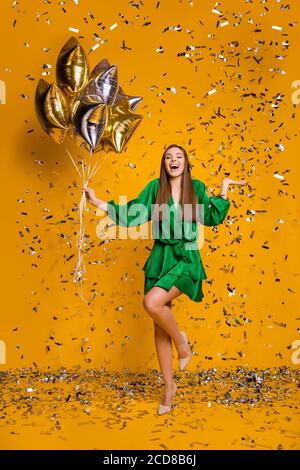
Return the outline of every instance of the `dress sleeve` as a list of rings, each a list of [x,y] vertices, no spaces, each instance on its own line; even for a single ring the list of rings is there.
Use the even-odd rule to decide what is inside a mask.
[[[155,204],[156,190],[155,192],[157,179],[154,179],[147,184],[143,190],[139,193],[137,197],[122,205],[118,205],[114,200],[107,201],[107,212],[109,217],[118,225],[126,227],[134,226],[138,226],[143,224],[151,219],[151,204]]]
[[[198,189],[197,193],[198,197],[198,204],[203,204],[204,207],[200,206],[201,216],[201,220],[204,226],[215,226],[221,224],[224,220],[228,212],[230,205],[230,201],[220,196],[215,196],[211,197],[207,194],[205,184],[199,180],[197,187]]]

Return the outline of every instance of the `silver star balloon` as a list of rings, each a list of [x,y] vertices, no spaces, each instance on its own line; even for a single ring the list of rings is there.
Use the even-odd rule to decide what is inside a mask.
[[[117,105],[123,101],[124,97],[127,98],[131,111],[134,111],[138,105],[142,101],[142,97],[136,96],[132,96],[126,95],[120,85],[118,84],[113,103],[107,103],[113,105]],[[116,66],[111,66],[108,60],[105,58],[92,70],[90,77],[96,79],[98,84],[98,80],[101,81],[101,74]],[[113,93],[110,94],[113,95]]]
[[[115,99],[117,93],[118,87],[118,76],[117,67],[114,65],[107,68],[101,61],[91,72],[90,79],[95,80],[99,90],[104,102],[109,105],[112,105]]]
[[[102,96],[96,82],[92,79],[78,96],[73,105],[72,110],[72,120],[74,136],[77,141],[82,145],[88,148],[88,150],[95,150],[98,145],[106,127],[108,116],[108,110],[106,104],[103,100]]]

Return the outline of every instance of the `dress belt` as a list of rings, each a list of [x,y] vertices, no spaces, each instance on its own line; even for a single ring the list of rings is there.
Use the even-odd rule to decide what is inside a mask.
[[[179,238],[181,239],[158,239],[155,241],[161,243],[166,244],[173,245],[174,249],[174,253],[179,259],[183,259],[187,262],[186,251],[185,247],[189,244],[197,241],[196,239],[192,240],[186,240],[183,238]]]

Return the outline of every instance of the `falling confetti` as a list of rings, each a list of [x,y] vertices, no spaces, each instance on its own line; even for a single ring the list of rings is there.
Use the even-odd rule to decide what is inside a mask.
[[[22,369],[1,372],[1,441],[25,434],[27,428],[41,436],[51,435],[63,442],[68,436],[66,423],[78,424],[80,432],[88,426],[90,433],[78,433],[85,440],[99,433],[99,422],[105,432],[124,433],[129,443],[132,436],[130,425],[136,420],[145,424],[145,448],[212,448],[216,442],[232,448],[299,449],[299,411],[296,399],[299,388],[299,368],[273,364],[292,364],[293,342],[299,335],[299,315],[296,308],[298,270],[293,263],[294,228],[298,220],[295,154],[293,150],[298,132],[297,107],[290,99],[291,83],[299,78],[291,62],[297,63],[295,42],[299,29],[297,5],[292,3],[257,1],[199,3],[177,1],[171,19],[164,14],[164,2],[129,1],[120,11],[112,6],[106,11],[83,0],[56,2],[47,1],[25,10],[20,1],[11,1],[6,23],[14,39],[14,49],[25,57],[19,64],[7,55],[3,61],[3,75],[12,105],[18,110],[17,154],[11,160],[18,171],[15,202],[17,208],[16,229],[20,287],[25,286],[28,305],[11,313],[11,350]],[[71,169],[62,164],[61,156],[54,146],[46,155],[41,150],[42,137],[32,117],[32,96],[38,75],[53,77],[55,34],[65,34],[67,30],[80,34],[90,51],[102,50],[135,64],[134,75],[125,75],[128,94],[134,83],[144,91],[147,125],[137,140],[136,151],[128,152],[121,162],[115,158],[102,161],[103,175],[97,182],[97,191],[106,201],[130,189],[131,195],[147,181],[158,175],[158,164],[162,146],[174,138],[186,146],[193,164],[193,176],[206,181],[210,196],[217,192],[222,176],[245,178],[250,184],[243,189],[229,188],[231,210],[223,226],[205,230],[205,241],[201,254],[210,276],[205,285],[205,301],[200,305],[192,305],[180,296],[173,312],[192,329],[195,372],[174,376],[180,385],[173,414],[160,421],[154,414],[164,386],[152,341],[140,352],[137,338],[153,334],[141,305],[143,294],[140,269],[152,246],[152,241],[103,240],[95,236],[96,218],[92,208],[88,209],[89,223],[85,233],[90,269],[94,270],[88,290],[96,305],[80,310],[75,292],[64,300],[71,278],[77,210],[74,201],[80,182],[65,183],[64,174]],[[44,326],[36,339],[41,360],[49,364],[47,371],[38,365],[30,367],[32,343],[26,336],[25,327],[40,322]],[[103,365],[114,366],[128,357],[146,372],[141,373],[106,370]],[[53,364],[67,362],[71,349],[75,360],[89,368],[54,368]],[[42,67],[37,71],[28,57],[40,53]],[[237,365],[258,361],[259,368]],[[39,43],[33,33],[37,29],[41,34]],[[102,443],[93,440],[94,448]]]

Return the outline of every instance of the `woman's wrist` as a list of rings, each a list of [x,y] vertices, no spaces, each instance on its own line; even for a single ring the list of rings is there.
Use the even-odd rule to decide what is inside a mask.
[[[227,199],[227,195],[229,183],[230,182],[226,179],[225,178],[222,182],[221,186],[221,190],[220,191],[219,196],[225,199]]]
[[[102,200],[97,199],[94,204],[96,208],[102,210],[107,211],[108,209],[108,203]]]

